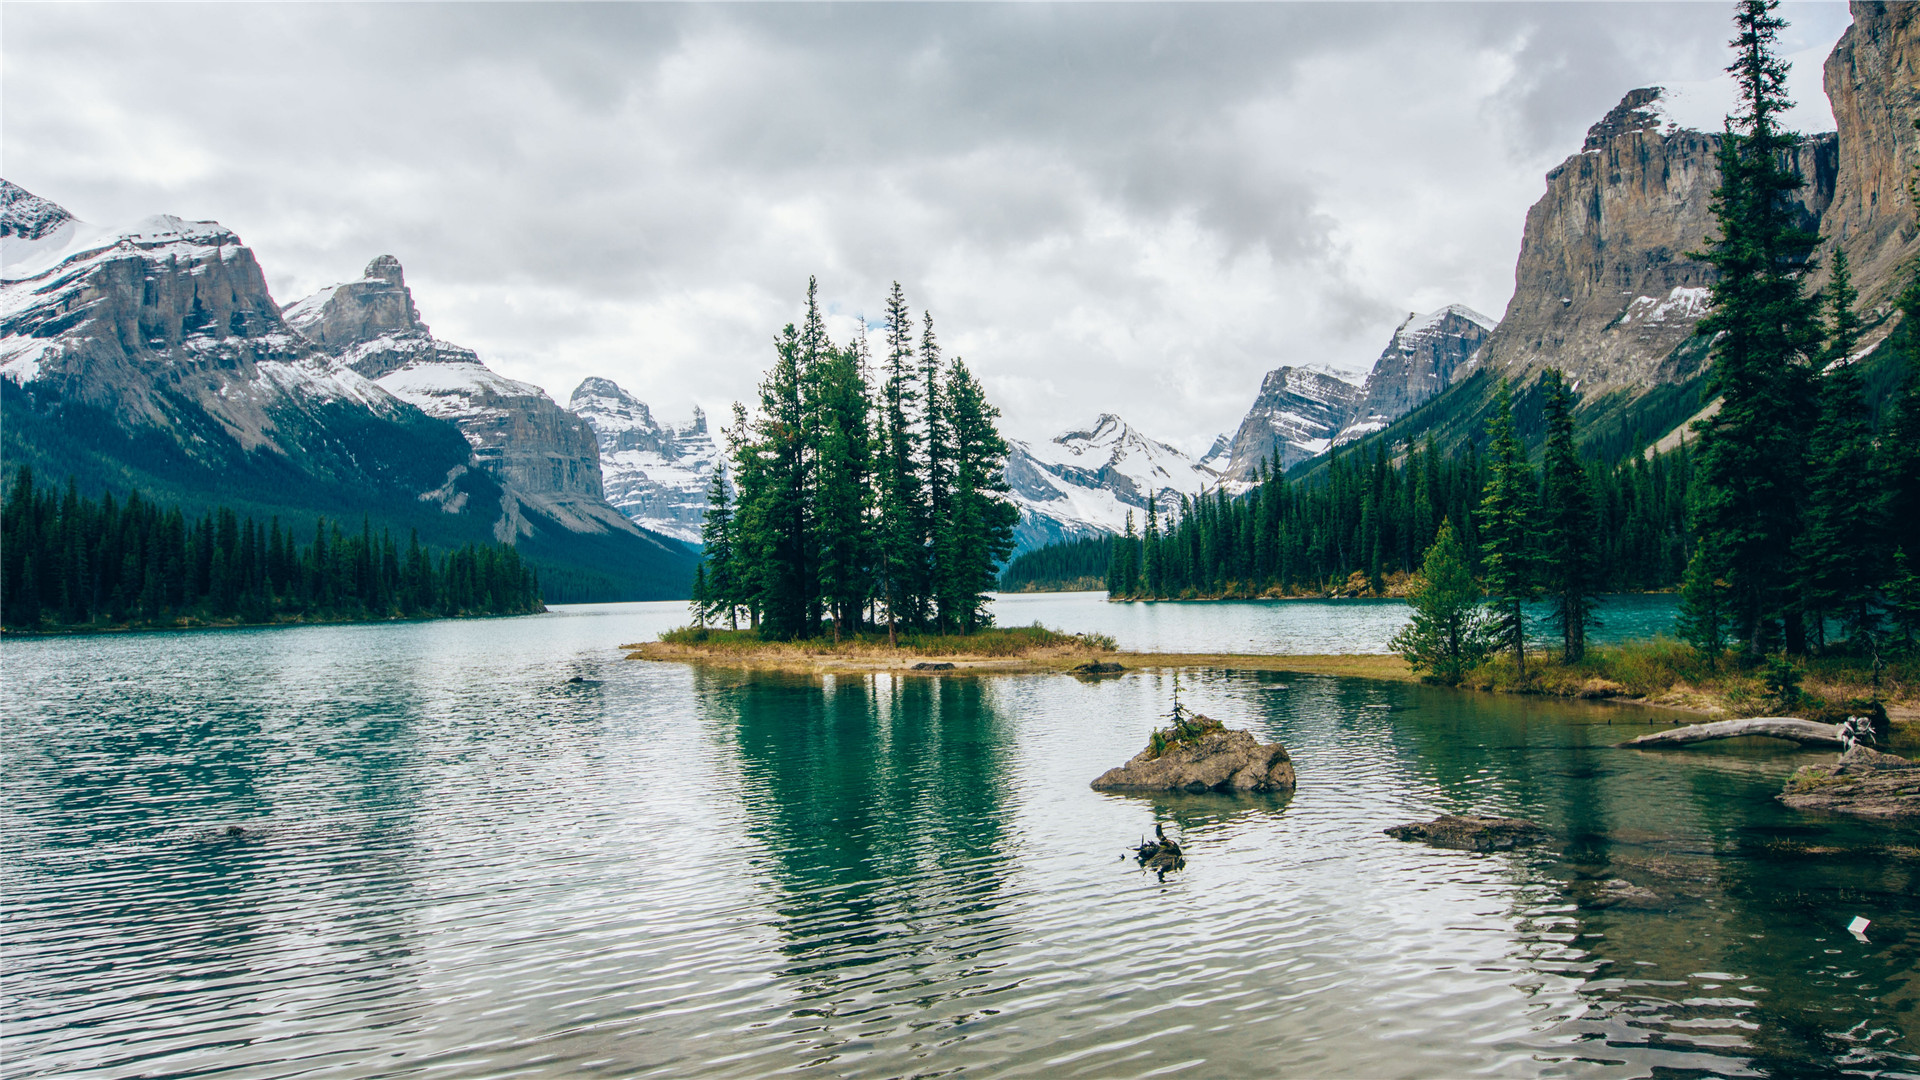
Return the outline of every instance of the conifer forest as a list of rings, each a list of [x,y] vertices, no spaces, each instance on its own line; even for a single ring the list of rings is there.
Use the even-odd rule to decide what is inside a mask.
[[[884,626],[892,636],[904,628],[966,634],[992,624],[987,595],[1011,549],[1017,510],[1003,498],[1006,445],[996,428],[997,411],[960,357],[944,361],[930,312],[917,323],[896,281],[886,301],[884,355],[875,360],[863,332],[844,346],[830,341],[811,279],[802,326],[787,325],[775,342],[775,361],[761,382],[757,414],[736,403],[728,435],[730,468],[715,471],[703,533],[704,560],[696,570],[693,607],[698,622],[750,627],[773,639],[841,636]]]
[[[423,548],[414,534],[402,548],[387,529],[375,533],[368,523],[346,532],[337,521],[319,520],[305,543],[275,517],[263,525],[224,506],[190,521],[178,506],[162,506],[132,491],[122,502],[108,492],[97,499],[81,496],[71,481],[63,491],[38,484],[31,470],[22,466],[13,479],[0,518],[0,621],[11,630],[84,629],[521,614],[544,610],[536,574],[509,544],[471,544],[440,553]]]

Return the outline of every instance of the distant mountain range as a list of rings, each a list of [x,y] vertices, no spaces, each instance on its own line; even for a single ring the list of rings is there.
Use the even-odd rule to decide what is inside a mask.
[[[56,482],[70,475],[88,491],[135,488],[194,508],[222,504],[295,523],[323,515],[351,522],[365,515],[445,547],[483,538],[513,542],[540,568],[550,600],[683,596],[695,556],[685,544],[638,527],[603,499],[595,434],[581,419],[558,408],[538,388],[498,377],[470,350],[436,340],[419,318],[397,260],[377,258],[362,277],[280,309],[251,250],[220,224],[160,215],[123,227],[90,226],[54,203],[0,180],[0,441],[7,467],[28,463]]]
[[[87,225],[58,205],[0,180],[0,390],[5,458],[96,488],[136,486],[192,504],[217,500],[290,516],[374,514],[446,543],[481,535],[514,541],[587,596],[683,595],[719,452],[703,414],[669,425],[612,379],[585,379],[563,409],[537,387],[494,374],[473,351],[435,338],[415,307],[398,260],[380,256],[360,276],[280,309],[249,249],[219,224],[158,216],[118,230]],[[1564,369],[1580,396],[1581,437],[1590,453],[1613,460],[1639,446],[1674,443],[1703,409],[1706,347],[1692,330],[1707,308],[1711,270],[1688,257],[1710,234],[1719,137],[1675,124],[1659,87],[1636,89],[1590,129],[1581,150],[1547,175],[1547,191],[1526,215],[1514,294],[1499,323],[1457,303],[1403,319],[1360,386],[1324,368],[1290,363],[1267,373],[1239,427],[1195,459],[1107,414],[1044,443],[1013,442],[1006,468],[1023,549],[1143,524],[1147,505],[1213,490],[1245,491],[1267,466],[1309,473],[1334,449],[1430,438],[1449,450],[1480,439],[1497,378],[1514,379],[1521,432],[1538,436],[1537,376],[1548,365]],[[1838,133],[1807,137],[1797,152],[1803,220],[1845,243],[1860,291],[1869,387],[1884,397],[1898,376],[1883,345],[1899,324],[1891,303],[1901,267],[1920,254],[1909,180],[1916,165],[1910,123],[1920,115],[1920,5],[1854,3],[1854,21],[1825,64]]]

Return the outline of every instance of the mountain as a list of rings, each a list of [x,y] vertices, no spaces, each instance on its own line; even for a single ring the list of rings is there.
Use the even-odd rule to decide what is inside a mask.
[[[1423,315],[1408,313],[1363,383],[1361,400],[1332,442],[1335,447],[1379,430],[1441,393],[1469,366],[1495,326],[1492,320],[1463,305],[1453,304]]]
[[[8,182],[0,185],[0,394],[5,400],[4,448],[8,465],[30,464],[51,477],[74,475],[87,489],[134,486],[202,504],[212,499],[261,506],[284,506],[284,495],[296,495],[309,513],[359,513],[367,506],[431,507],[448,518],[470,520],[469,503],[495,496],[495,485],[468,465],[469,452],[457,433],[351,371],[342,372],[283,321],[251,250],[219,223],[159,216],[119,229],[91,225]]]
[[[1383,428],[1446,389],[1460,373],[1470,368],[1474,357],[1494,327],[1491,320],[1463,305],[1453,304],[1425,314],[1410,313],[1397,328],[1360,387],[1326,370],[1287,366],[1268,373],[1251,408],[1227,446],[1226,461],[1214,466],[1232,488],[1243,488],[1254,480],[1261,465],[1277,456],[1283,470]]]
[[[1196,495],[1218,484],[1219,473],[1190,459],[1178,449],[1141,434],[1115,415],[1101,414],[1089,428],[1067,432],[1043,444],[1012,440],[1004,474],[1021,515],[1015,530],[1016,554],[1054,542],[1123,531],[1129,511],[1134,515],[1136,529],[1143,527],[1149,499],[1158,496],[1163,511],[1181,495]],[[1222,448],[1218,439],[1209,459],[1218,459]]]
[[[678,428],[655,421],[647,405],[610,380],[589,377],[574,390],[567,407],[597,435],[603,485],[609,502],[640,526],[691,543],[699,543],[712,478],[720,452],[708,430],[705,414],[696,407],[691,423]]]
[[[370,261],[360,279],[330,286],[286,308],[287,323],[331,355],[335,368],[368,378],[391,395],[457,427],[472,448],[473,461],[499,484],[502,493],[493,532],[499,539],[526,546],[528,553],[577,563],[605,577],[615,593],[628,596],[616,585],[629,565],[690,570],[693,555],[676,542],[640,528],[605,500],[597,436],[586,421],[555,404],[540,387],[503,377],[486,367],[473,350],[437,339],[421,319],[398,259],[385,254]]]
[[[1662,88],[1635,89],[1589,130],[1582,149],[1546,175],[1546,191],[1527,213],[1512,300],[1475,361],[1444,394],[1378,433],[1391,444],[1431,437],[1445,449],[1480,440],[1498,378],[1514,380],[1517,424],[1525,438],[1540,436],[1538,376],[1549,365],[1565,370],[1581,398],[1576,415],[1584,451],[1610,461],[1645,445],[1673,445],[1704,409],[1709,349],[1693,331],[1709,304],[1712,268],[1690,257],[1713,234],[1712,193],[1719,182],[1719,134],[1689,130],[1672,120]],[[1865,328],[1863,374],[1873,399],[1887,401],[1901,375],[1892,350],[1881,348],[1900,323],[1890,301],[1902,284],[1901,269],[1920,254],[1920,230],[1914,227],[1912,121],[1920,112],[1920,11],[1908,3],[1853,3],[1854,20],[1824,64],[1825,83],[1839,131],[1805,137],[1791,160],[1806,182],[1795,202],[1802,222],[1825,237],[1809,287],[1825,284],[1824,262],[1842,245],[1851,259]]]
[[[270,294],[256,258],[235,233],[214,222],[159,216],[120,229],[92,225],[10,183],[0,181],[0,444],[8,467],[27,463],[52,479],[71,475],[86,491],[132,488],[197,509],[221,503],[261,518],[370,517],[444,547],[497,536],[516,538],[549,585],[549,598],[683,595],[692,557],[679,543],[642,534],[609,506],[603,513],[630,534],[583,537],[507,486],[482,463],[461,432],[339,359],[339,345],[317,342],[289,323]],[[368,311],[367,323],[403,321],[392,310]]]
[[[1363,400],[1362,389],[1329,372],[1309,368],[1287,366],[1268,372],[1254,402],[1231,440],[1226,476],[1243,483],[1253,480],[1261,464],[1278,455],[1282,469],[1325,452]]]

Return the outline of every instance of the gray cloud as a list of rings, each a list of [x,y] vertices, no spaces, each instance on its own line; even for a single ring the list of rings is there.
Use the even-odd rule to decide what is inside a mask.
[[[1729,11],[1720,4],[1030,5],[15,5],[8,9],[0,87],[7,177],[98,222],[164,211],[223,220],[255,246],[282,302],[354,273],[376,252],[398,254],[436,331],[563,398],[585,374],[610,375],[669,415],[750,395],[777,326],[792,317],[809,273],[838,312],[876,314],[889,280],[935,311],[946,343],[981,373],[1015,434],[1040,438],[1106,410],[1195,449],[1238,420],[1265,370],[1286,362],[1364,369],[1404,312],[1459,300],[1496,315],[1505,307],[1524,210],[1591,123],[1632,86],[1709,78],[1724,61]],[[1846,24],[1841,4],[1792,7],[1791,49],[1824,47]]]

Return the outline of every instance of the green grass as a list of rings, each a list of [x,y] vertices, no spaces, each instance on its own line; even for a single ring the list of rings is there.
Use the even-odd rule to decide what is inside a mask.
[[[1070,634],[1036,624],[1025,627],[987,628],[967,635],[904,631],[899,634],[897,646],[890,644],[887,632],[869,630],[834,641],[827,637],[791,640],[768,639],[755,631],[683,627],[660,633],[662,643],[696,648],[703,652],[741,654],[768,651],[798,651],[810,654],[862,656],[885,652],[954,656],[1018,657],[1042,650],[1076,649],[1109,652],[1117,648],[1112,637],[1101,634]]]

